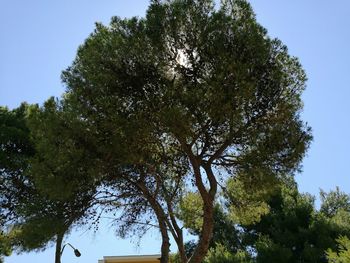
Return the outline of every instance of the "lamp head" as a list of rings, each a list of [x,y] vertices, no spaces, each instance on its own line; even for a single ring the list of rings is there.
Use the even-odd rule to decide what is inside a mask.
[[[74,253],[76,257],[80,257],[81,255],[81,254],[78,249],[74,249]]]

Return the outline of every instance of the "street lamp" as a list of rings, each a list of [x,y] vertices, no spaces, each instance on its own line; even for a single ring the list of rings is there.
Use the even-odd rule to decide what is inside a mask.
[[[69,245],[74,251],[74,253],[76,257],[80,257],[81,255],[80,251],[72,246],[70,243],[66,243],[62,248],[61,252],[60,253],[61,257],[62,256],[64,249],[66,246],[67,245]]]

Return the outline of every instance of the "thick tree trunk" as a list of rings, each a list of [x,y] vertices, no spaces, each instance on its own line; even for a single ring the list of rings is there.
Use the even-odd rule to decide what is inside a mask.
[[[212,238],[214,225],[214,204],[213,200],[204,200],[205,204],[204,205],[204,210],[203,223],[200,236],[199,239],[198,244],[192,256],[189,261],[191,263],[199,263],[203,262],[204,259],[209,248],[209,245]]]
[[[55,263],[61,263],[61,253],[62,245],[64,234],[57,234],[56,244],[55,259]]]
[[[187,263],[188,261],[188,260],[185,249],[183,241],[179,242],[177,242],[180,258],[182,263]]]

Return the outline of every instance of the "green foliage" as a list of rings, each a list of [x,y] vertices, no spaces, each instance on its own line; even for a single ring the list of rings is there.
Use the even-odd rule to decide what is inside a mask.
[[[251,263],[253,262],[247,252],[240,250],[235,253],[228,251],[226,247],[220,244],[216,244],[215,248],[212,248],[209,250],[204,262],[207,263]]]
[[[49,100],[42,109],[34,105],[23,104],[18,108],[11,111],[5,108],[1,108],[0,121],[1,128],[0,147],[0,179],[2,183],[0,187],[0,197],[1,219],[4,224],[12,229],[11,246],[15,247],[18,252],[23,251],[45,249],[50,242],[56,241],[56,235],[68,233],[73,223],[82,218],[85,212],[90,206],[94,192],[88,191],[86,184],[78,189],[79,195],[71,195],[69,200],[62,193],[72,192],[69,188],[59,189],[59,185],[53,184],[48,187],[40,182],[44,172],[49,178],[53,174],[63,176],[68,169],[62,170],[62,165],[58,165],[58,159],[66,166],[71,165],[69,172],[72,173],[77,171],[76,163],[71,163],[73,159],[61,159],[62,155],[59,151],[64,134],[59,129],[57,122],[57,114],[52,110],[57,108],[53,100]],[[55,139],[57,143],[53,146],[49,139]],[[38,167],[48,167],[52,169],[38,169]],[[57,130],[55,134],[47,131]],[[65,122],[70,120],[65,117]],[[51,155],[47,154],[51,150]]]
[[[94,162],[97,160],[93,158],[94,141],[89,140],[89,145],[85,145],[87,141],[85,129],[88,129],[88,125],[74,115],[69,107],[64,105],[52,98],[45,102],[44,106],[33,111],[29,117],[27,122],[31,132],[31,137],[36,149],[36,153],[31,160],[30,171],[36,184],[42,193],[47,195],[54,199],[68,199],[76,193],[83,194],[85,191],[90,192],[93,187],[94,181],[90,179],[95,175]]]
[[[214,225],[213,236],[210,245],[211,248],[215,248],[218,243],[225,247],[225,249],[231,253],[235,254],[240,250],[244,249],[241,243],[241,233],[237,227],[237,223],[230,218],[224,211],[222,207],[216,204],[214,214]]]
[[[240,239],[241,235],[240,231],[236,227],[236,223],[230,219],[231,218],[227,215],[219,204],[216,204],[214,212],[214,223],[213,236],[210,242],[211,254],[212,255],[210,260],[218,253],[220,253],[220,250],[224,249],[232,260],[238,260],[240,255],[246,254],[242,251],[245,247],[241,246],[241,241]],[[197,213],[202,210],[196,206],[196,208],[192,207],[194,205],[200,200],[199,196],[192,193],[190,198],[185,198],[186,202],[181,204],[179,213],[179,217],[182,221],[185,218],[184,224],[187,224],[190,232],[194,235],[200,235],[200,226],[194,222],[201,220],[201,213]],[[185,244],[186,253],[189,258],[198,244],[194,241],[190,241]],[[180,256],[178,254],[174,254],[175,259]],[[184,217],[184,212],[189,217],[187,218]],[[192,217],[191,216],[192,210],[193,212]],[[241,262],[239,261],[233,261],[236,262]],[[193,224],[189,224],[189,222]]]
[[[350,262],[350,241],[348,237],[344,236],[341,236],[336,240],[338,244],[338,248],[337,251],[334,251],[330,249],[327,250],[327,258],[330,263],[345,263]]]
[[[217,204],[215,215],[215,223],[213,239],[211,245],[211,260],[230,261],[235,254],[240,251],[250,251],[253,262],[327,262],[325,251],[336,251],[332,254],[341,252],[335,243],[339,235],[349,235],[350,227],[349,221],[350,217],[349,213],[341,208],[335,210],[335,215],[331,217],[327,217],[323,212],[317,211],[314,207],[314,199],[311,195],[300,194],[297,189],[295,184],[290,181],[284,185],[278,191],[274,190],[274,194],[269,194],[265,200],[269,205],[270,209],[269,213],[262,215],[260,220],[248,225],[240,225],[228,219],[231,215],[223,213],[223,211]],[[200,232],[193,231],[194,235]]]
[[[267,236],[260,236],[257,241],[255,245],[257,250],[258,255],[257,256],[257,262],[276,262],[274,263],[281,262],[294,262],[296,261],[292,261],[292,249],[290,248],[282,247],[284,246],[277,243],[276,243]]]
[[[317,232],[313,232],[314,216],[314,211],[313,198],[307,195],[303,195],[299,194],[296,187],[282,187],[279,193],[271,198],[269,202],[270,208],[270,213],[262,217],[260,222],[248,227],[248,229],[254,230],[256,237],[257,262],[298,262],[302,257],[305,262],[320,262],[320,255],[316,255],[316,258],[307,258],[306,254],[310,254],[310,249],[318,246],[313,242],[317,242],[317,237],[311,235],[313,234],[317,235]],[[318,227],[322,225],[317,224]]]
[[[8,234],[4,233],[0,228],[0,263],[3,263],[3,256],[10,256],[12,251],[11,238],[11,234]]]
[[[2,107],[0,107],[0,186],[0,207],[1,209],[0,220],[6,222],[16,217],[14,210],[17,207],[30,195],[28,185],[26,182],[26,178],[22,173],[27,166],[29,158],[33,156],[34,152],[33,146],[29,137],[29,130],[26,124],[25,120],[29,113],[32,107],[23,103],[19,108],[12,110]]]
[[[271,211],[261,216],[260,220],[256,220],[249,224],[237,224],[237,221],[231,221],[232,212],[225,214],[220,206],[216,204],[213,236],[207,260],[218,262],[236,262],[234,256],[241,251],[255,251],[251,254],[253,262],[311,262],[320,263],[332,259],[328,262],[348,262],[347,259],[340,261],[334,261],[346,256],[348,241],[345,236],[341,240],[337,238],[339,235],[350,235],[350,215],[339,202],[331,202],[321,203],[321,208],[328,206],[328,211],[334,211],[329,217],[322,209],[318,212],[314,206],[314,198],[307,194],[300,194],[292,178],[286,179],[285,184],[281,184],[279,190],[276,186],[272,192],[247,192],[245,198],[249,200],[264,200],[269,206]],[[196,216],[191,219],[190,214],[200,216],[198,205],[194,200],[199,200],[198,196],[191,194],[190,201],[180,207],[188,214],[189,222],[195,222]],[[229,181],[226,197],[232,198],[227,200],[240,200],[239,193],[230,193],[232,189],[247,189],[243,185],[231,187]],[[192,233],[199,235],[199,229],[193,226]],[[346,200],[348,196],[344,193],[342,200]],[[329,193],[341,192],[337,189]]]
[[[349,229],[350,231],[350,212],[348,211],[346,211],[341,208],[337,211],[336,210],[334,216],[330,217],[330,223],[336,226],[341,230],[342,229]]]
[[[321,201],[322,203],[320,211],[329,217],[334,216],[337,212],[337,211],[341,209],[345,211],[350,212],[350,196],[340,190],[337,186],[336,189],[327,193],[322,190],[320,192]]]
[[[261,217],[269,212],[269,206],[266,201],[269,193],[273,191],[274,184],[270,185],[273,187],[266,187],[262,186],[254,188],[250,187],[246,182],[242,182],[239,178],[235,178],[228,181],[226,194],[227,205],[230,212],[230,215],[233,221],[242,225],[249,225],[260,221]],[[244,179],[249,177],[245,176]]]
[[[333,208],[335,212],[334,216],[327,217],[322,211],[317,211],[314,207],[314,198],[308,195],[298,193],[297,187],[290,184],[283,187],[279,193],[271,197],[269,201],[270,212],[262,217],[260,222],[245,227],[246,233],[244,239],[247,245],[254,246],[257,254],[257,262],[326,262],[325,250],[329,248],[336,249],[336,238],[340,235],[348,235],[350,228],[349,220],[350,214],[341,209]]]
[[[72,102],[83,119],[94,127],[102,147],[115,157],[130,161],[144,160],[146,154],[160,135],[170,139],[164,143],[168,147],[184,149],[180,142],[189,143],[194,152],[210,158],[224,143],[229,165],[218,157],[217,164],[251,172],[258,170],[266,172],[296,169],[311,138],[308,128],[299,119],[299,111],[302,105],[300,98],[306,77],[298,61],[288,55],[286,48],[280,41],[268,38],[265,30],[255,20],[249,5],[244,1],[234,1],[231,12],[225,7],[215,12],[212,1],[173,1],[162,3],[157,1],[150,6],[145,19],[124,19],[114,18],[108,27],[98,24],[94,32],[79,49],[75,61],[62,75]]]
[[[182,197],[178,208],[177,217],[184,222],[184,227],[185,227],[190,230],[190,232],[194,233],[198,233],[200,230],[203,223],[203,201],[198,193],[188,192],[190,193],[188,193]]]

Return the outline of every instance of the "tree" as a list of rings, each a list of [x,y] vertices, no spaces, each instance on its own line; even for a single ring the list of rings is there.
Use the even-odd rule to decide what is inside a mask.
[[[55,237],[56,245],[55,262],[59,263],[60,261],[63,240],[65,235],[68,234],[73,227],[85,224],[99,215],[96,206],[98,203],[97,194],[100,181],[93,179],[91,175],[96,173],[95,170],[97,160],[89,147],[94,147],[90,139],[90,146],[85,146],[86,133],[80,132],[86,128],[84,123],[73,114],[70,109],[53,98],[51,98],[45,102],[43,107],[35,109],[28,119],[28,124],[34,144],[36,152],[31,160],[29,169],[27,170],[39,192],[39,197],[49,201],[43,205],[50,209],[38,209],[34,212],[29,210],[28,216],[27,229],[30,233],[24,233],[24,237],[31,237],[33,233],[30,231],[32,224],[39,226],[43,231],[46,237]],[[51,225],[54,220],[56,228]],[[33,202],[37,205],[43,202]]]
[[[270,212],[262,217],[260,221],[247,227],[247,231],[253,234],[255,238],[257,253],[257,262],[281,262],[281,260],[285,262],[299,262],[301,259],[303,262],[321,262],[318,253],[316,257],[313,252],[311,260],[305,252],[311,250],[307,253],[318,251],[322,255],[323,249],[318,242],[322,243],[317,234],[312,228],[321,227],[314,215],[314,199],[308,195],[303,195],[299,193],[295,185],[287,187],[285,185],[277,194],[272,197],[269,203],[270,208]],[[320,233],[326,228],[319,228]]]
[[[337,239],[338,245],[338,252],[335,252],[331,250],[332,249],[327,250],[327,259],[328,259],[330,263],[345,263],[350,261],[350,242],[349,238],[345,236],[342,236]]]
[[[162,262],[168,262],[166,252],[169,248],[167,230],[172,234],[179,248],[182,261],[188,261],[185,254],[181,228],[174,215],[175,202],[168,190],[169,182],[174,190],[178,190],[177,185],[192,183],[203,201],[203,218],[198,244],[189,262],[202,262],[208,250],[213,233],[215,202],[220,181],[231,177],[249,175],[252,189],[261,181],[268,181],[297,170],[311,139],[310,130],[299,118],[302,107],[301,94],[304,89],[306,77],[297,59],[288,55],[287,49],[279,40],[270,38],[264,28],[258,24],[249,4],[244,0],[224,1],[218,9],[214,9],[214,0],[176,0],[171,1],[152,1],[145,18],[118,19],[114,17],[109,26],[97,25],[95,30],[80,48],[72,65],[62,75],[67,88],[66,101],[90,129],[89,138],[98,143],[97,148],[101,167],[105,167],[104,171],[117,181],[122,178],[137,188],[143,195],[156,215],[162,234]]]
[[[15,234],[11,241],[6,243],[22,251],[45,248],[48,243],[52,241],[56,243],[55,263],[59,263],[62,243],[64,237],[76,222],[82,220],[94,203],[95,188],[89,184],[78,185],[74,184],[70,185],[75,189],[65,187],[65,191],[58,189],[53,193],[54,187],[46,188],[47,184],[53,183],[53,181],[41,181],[43,173],[53,179],[63,173],[65,174],[83,172],[77,164],[82,160],[82,154],[78,155],[78,151],[73,152],[71,148],[64,147],[67,156],[66,149],[77,159],[69,158],[68,165],[59,149],[63,147],[62,143],[71,143],[73,138],[69,141],[64,140],[63,134],[58,128],[59,116],[56,111],[57,106],[52,98],[45,105],[41,111],[36,105],[30,106],[24,103],[17,109],[10,111],[5,108],[1,108],[0,122],[2,131],[0,143],[1,147],[0,156],[1,179],[0,196],[1,217],[5,225],[12,229]],[[52,138],[56,140],[56,144],[48,143]],[[55,129],[56,135],[51,134]],[[63,120],[68,121],[67,116]],[[66,192],[66,196],[61,194]]]
[[[345,257],[346,253],[346,239],[350,233],[350,213],[345,210],[343,200],[347,200],[347,195],[343,191],[339,202],[334,201],[334,196],[340,196],[336,193],[342,192],[337,188],[329,192],[327,196],[332,197],[331,202],[321,198],[321,209],[315,210],[314,199],[311,195],[299,193],[293,177],[286,177],[283,183],[275,186],[273,191],[264,187],[247,195],[245,186],[235,178],[234,183],[230,180],[225,188],[225,198],[223,204],[217,204],[215,209],[214,234],[210,247],[210,251],[206,259],[207,262],[262,262],[328,262],[331,254],[333,260],[341,254]],[[191,234],[198,236],[202,218],[201,201],[198,195],[191,193],[184,197],[180,205],[179,217],[190,230]],[[268,208],[268,212],[261,214],[259,204]],[[332,211],[332,214],[324,213],[322,208],[327,206],[327,211]],[[338,244],[340,235],[342,243]],[[320,196],[325,195],[321,190]],[[193,247],[193,242],[190,242],[191,248]],[[235,199],[237,204],[232,204]]]
[[[327,216],[321,211],[316,211],[314,204],[314,198],[308,194],[300,194],[295,183],[290,182],[285,184],[271,196],[266,201],[269,207],[269,213],[261,216],[261,220],[245,225],[240,225],[243,229],[243,246],[248,247],[253,247],[255,250],[257,262],[327,262],[325,251],[328,249],[337,250],[336,239],[341,235],[349,235],[350,227],[350,214],[340,208],[336,209],[337,205],[331,209],[335,212],[334,216]],[[325,204],[321,203],[321,207]]]
[[[253,262],[249,254],[245,251],[240,250],[238,251],[234,254],[232,252],[228,251],[226,247],[220,244],[218,244],[215,248],[211,248],[204,262],[209,263],[251,263]]]
[[[326,215],[326,216],[331,217],[335,215],[340,209],[345,211],[350,212],[350,196],[348,195],[344,192],[340,191],[339,187],[336,187],[336,189],[327,193],[321,189],[320,193],[321,201],[322,203],[320,211]]]

